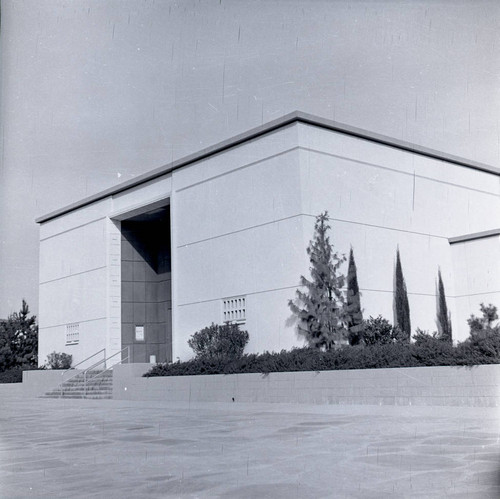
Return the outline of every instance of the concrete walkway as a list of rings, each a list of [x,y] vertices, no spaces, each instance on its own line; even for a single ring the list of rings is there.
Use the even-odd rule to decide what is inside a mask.
[[[409,497],[500,498],[500,420],[498,410],[490,408],[339,406],[260,404],[170,404],[149,402],[36,399],[22,399],[19,387],[0,384],[0,497],[89,498],[195,497],[234,498],[396,498]]]

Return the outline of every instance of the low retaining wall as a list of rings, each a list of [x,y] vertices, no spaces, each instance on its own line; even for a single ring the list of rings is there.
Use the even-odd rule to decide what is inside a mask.
[[[23,394],[26,396],[40,396],[55,388],[61,383],[67,379],[74,376],[78,373],[83,371],[76,369],[72,369],[64,374],[64,370],[39,370],[23,371],[23,382],[22,380]]]
[[[194,376],[142,378],[142,374],[151,368],[150,364],[115,365],[113,380],[113,398],[127,400],[152,400],[194,402],[243,402],[324,404],[459,406],[485,406],[494,407],[500,405],[500,365],[487,365],[470,367],[429,367],[359,370],[257,374],[212,375]]]
[[[0,383],[0,400],[1,400],[7,397],[11,397],[18,398],[23,396],[24,394],[22,383]]]

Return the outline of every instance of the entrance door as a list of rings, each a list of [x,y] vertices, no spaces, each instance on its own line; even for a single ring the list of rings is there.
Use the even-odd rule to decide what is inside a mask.
[[[121,234],[122,314],[122,347],[130,346],[132,362],[159,362],[172,361],[171,280],[170,219],[170,206],[164,207],[121,221]]]

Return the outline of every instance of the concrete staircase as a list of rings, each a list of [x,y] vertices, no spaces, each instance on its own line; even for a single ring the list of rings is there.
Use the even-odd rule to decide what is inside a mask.
[[[84,376],[82,373],[64,382],[56,388],[44,394],[41,398],[71,398],[75,399],[79,398],[94,399],[112,399],[113,386],[112,371],[100,372],[102,371],[88,371],[87,374],[86,388],[85,389]]]

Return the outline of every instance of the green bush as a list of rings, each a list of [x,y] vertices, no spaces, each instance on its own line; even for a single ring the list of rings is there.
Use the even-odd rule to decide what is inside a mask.
[[[489,330],[484,330],[473,333],[466,341],[458,345],[457,349],[464,355],[467,356],[475,355],[483,358],[486,357],[496,361],[500,356],[500,336],[497,332]]]
[[[427,341],[422,341],[417,344],[412,345],[412,357],[417,361],[419,366],[461,365],[468,365],[471,363],[465,358],[461,358],[458,351],[453,347],[451,343],[436,338],[430,337]]]
[[[498,318],[497,309],[492,305],[481,304],[482,317],[471,316],[468,322],[471,329],[470,338],[454,347],[449,340],[439,337],[438,333],[430,333],[417,329],[413,344],[408,343],[406,335],[380,316],[376,318],[371,317],[363,323],[363,340],[366,346],[344,346],[338,349],[325,351],[315,348],[298,348],[277,353],[270,353],[241,355],[249,335],[245,331],[239,355],[220,355],[216,348],[221,348],[222,342],[216,347],[219,327],[214,325],[195,334],[190,341],[190,346],[200,353],[191,361],[155,365],[145,376],[174,376],[212,374],[257,373],[385,368],[432,366],[467,366],[500,363],[500,324],[493,325]]]
[[[44,369],[42,368],[38,368],[30,364],[22,366],[16,366],[9,369],[0,373],[0,384],[7,383],[22,383],[22,375],[23,371],[31,370]]]
[[[367,320],[363,321],[361,334],[365,345],[387,344],[392,343],[398,339],[400,335],[399,328],[395,328],[385,319],[380,315],[375,318],[371,317]]]
[[[365,346],[345,346],[337,350],[323,351],[311,348],[294,349],[277,353],[247,354],[238,359],[227,361],[218,359],[196,358],[189,361],[166,364],[157,364],[144,376],[175,376],[213,374],[254,373],[363,369],[432,366],[452,366],[500,363],[500,356],[493,356],[491,351],[479,345],[465,342],[456,348],[447,342],[432,338],[412,344],[395,342]]]
[[[495,326],[493,323],[498,320],[497,307],[491,304],[487,305],[481,302],[480,309],[483,317],[477,317],[472,314],[467,321],[470,328],[470,333],[472,337],[476,332],[487,331],[500,334],[500,325],[498,322]]]
[[[56,353],[55,351],[47,356],[47,365],[52,369],[70,369],[72,362],[72,355],[64,353]]]
[[[437,332],[433,332],[432,334],[427,331],[422,330],[418,328],[417,329],[415,335],[414,334],[413,339],[416,345],[425,345],[429,343],[430,342],[436,341],[440,341],[439,337]]]
[[[188,341],[188,344],[193,350],[197,359],[201,359],[214,362],[227,361],[240,358],[249,339],[248,332],[240,329],[238,324],[231,324],[217,325],[212,322],[212,325],[194,333]]]
[[[471,315],[467,322],[470,328],[470,335],[468,339],[462,343],[458,345],[458,349],[464,357],[470,358],[471,357],[488,358],[495,362],[500,356],[500,324],[493,325],[498,319],[497,307],[491,304],[487,305],[481,302],[480,309],[483,316],[479,317]]]

